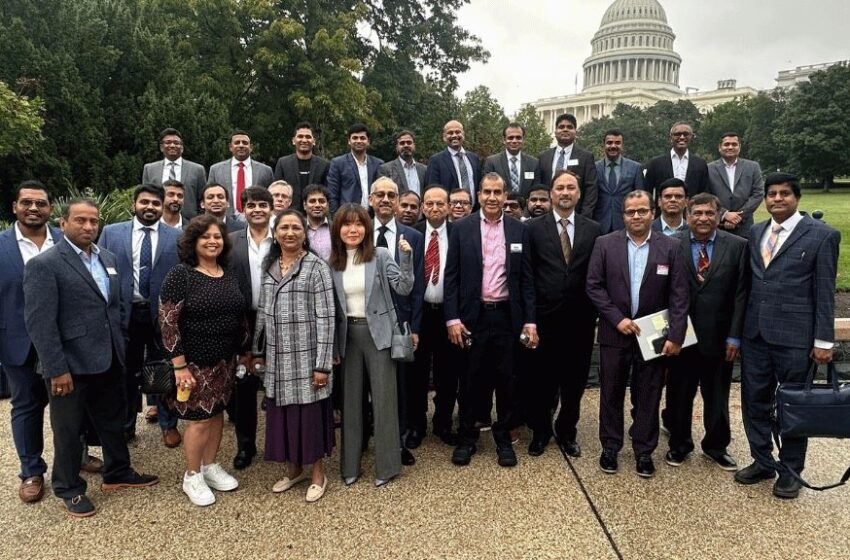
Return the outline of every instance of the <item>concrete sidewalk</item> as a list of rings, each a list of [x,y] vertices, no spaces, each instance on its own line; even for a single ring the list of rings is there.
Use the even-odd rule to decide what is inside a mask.
[[[98,477],[89,477],[90,495],[98,508],[97,516],[82,521],[69,518],[49,491],[41,504],[25,505],[18,500],[17,461],[11,439],[8,401],[0,402],[0,479],[2,483],[0,510],[0,558],[164,558],[420,559],[441,558],[486,559],[542,558],[575,559],[725,558],[844,559],[850,555],[850,487],[820,493],[804,490],[798,500],[785,502],[772,497],[770,482],[747,487],[734,484],[731,473],[722,471],[697,454],[679,468],[664,465],[665,437],[655,454],[658,473],[654,479],[642,480],[634,472],[633,454],[627,449],[620,455],[620,474],[607,476],[598,469],[597,390],[587,391],[579,437],[585,455],[567,462],[554,444],[538,459],[527,456],[528,433],[517,447],[519,465],[512,469],[499,468],[489,433],[482,434],[481,445],[470,466],[461,469],[450,464],[450,449],[430,436],[415,453],[418,463],[384,488],[373,488],[371,454],[366,455],[362,480],[346,489],[338,477],[338,449],[327,465],[331,476],[326,496],[316,504],[304,503],[305,484],[277,496],[269,490],[282,473],[279,465],[258,461],[237,476],[242,487],[230,494],[217,493],[218,503],[202,510],[191,505],[180,490],[183,462],[182,449],[168,450],[162,445],[158,427],[140,423],[139,437],[131,450],[137,470],[159,474],[163,482],[151,489],[102,494]],[[850,447],[846,442],[812,441],[806,476],[814,482],[833,482],[850,462]],[[733,386],[733,454],[744,467],[749,461],[740,418],[738,387]],[[227,424],[221,458],[228,471],[234,450],[232,428]]]

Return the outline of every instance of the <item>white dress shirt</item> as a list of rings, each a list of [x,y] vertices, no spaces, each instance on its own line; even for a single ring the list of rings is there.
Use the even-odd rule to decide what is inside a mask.
[[[182,173],[182,165],[183,161],[181,156],[172,162],[166,158],[163,161],[163,171],[161,179],[162,183],[170,179],[170,174],[171,164],[173,163],[175,179],[178,181],[181,181]]]
[[[573,210],[570,215],[566,217],[567,223],[567,233],[570,240],[570,246],[574,248],[575,224],[575,214]],[[553,209],[552,214],[556,223],[557,228],[559,236],[559,238],[563,231],[563,226],[561,223],[562,216],[557,213]]]
[[[252,296],[251,308],[257,311],[261,287],[262,265],[271,248],[272,242],[272,229],[268,230],[266,237],[261,240],[259,245],[254,240],[249,228],[247,231],[249,267],[250,271]]]
[[[145,235],[143,228],[147,227],[151,229],[150,237],[152,254],[151,252],[152,266],[155,264],[156,250],[157,250],[159,221],[150,226],[145,226],[135,217],[133,218],[132,241],[133,275],[133,303],[146,301],[139,291],[140,267],[140,255],[142,243]]]
[[[230,205],[234,212],[236,212],[237,202],[236,204],[237,184],[237,180],[240,161],[235,158],[231,158],[231,182]],[[245,183],[245,188],[253,186],[252,160],[250,156],[240,163],[244,163]]]
[[[726,164],[724,159],[724,164],[728,183],[730,191],[734,192],[735,182],[735,174],[738,161],[737,159],[730,165]]]
[[[671,149],[670,153],[674,177],[684,181],[686,178],[688,168],[689,156],[689,150],[686,150],[685,154],[680,158],[675,150]]]
[[[32,258],[54,246],[53,238],[49,228],[46,229],[46,236],[44,242],[40,248],[31,240],[24,236],[20,229],[18,221],[14,225],[16,238],[18,246],[24,265]]]
[[[443,286],[448,244],[448,238],[446,220],[436,231],[438,232],[439,256],[439,278],[436,284],[432,282],[430,278],[425,279],[427,283],[424,298],[426,302],[434,304],[442,304],[444,301],[444,290]],[[426,222],[424,245],[426,254],[431,240],[432,234],[435,230],[430,223]]]
[[[553,159],[552,168],[552,176],[554,177],[555,173],[559,170],[557,166],[562,150],[564,153],[564,169],[569,166],[569,162],[574,144],[570,144],[569,146],[563,147],[559,145],[555,147],[555,151]]]
[[[368,172],[368,156],[365,157],[362,164],[358,161],[353,152],[352,155],[357,166],[361,188],[361,199],[360,203],[364,208],[368,208],[368,199],[370,191],[370,188]]]
[[[452,160],[458,181],[458,185],[462,188],[466,186],[462,182],[459,164],[460,160],[464,160],[467,171],[471,187],[471,192],[474,202],[475,198],[475,193],[478,186],[474,184],[474,176],[471,162],[466,151],[462,146],[460,150],[455,150],[447,146],[447,148],[452,157]],[[457,153],[465,154],[463,158],[458,158]]]
[[[377,218],[373,218],[373,241],[377,248],[377,241],[380,234],[379,228],[383,225],[385,225],[388,229],[385,235],[387,243],[387,247],[393,257],[396,255],[395,249],[397,242],[397,232],[398,228],[395,220],[393,217],[387,224],[382,224]]]

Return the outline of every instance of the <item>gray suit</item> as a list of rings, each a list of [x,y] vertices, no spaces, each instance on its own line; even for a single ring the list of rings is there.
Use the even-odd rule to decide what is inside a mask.
[[[405,172],[399,157],[395,159],[383,164],[378,169],[377,175],[380,177],[388,177],[394,181],[399,187],[399,194],[403,194],[411,190],[408,184]],[[419,189],[417,193],[421,198],[426,186],[425,179],[426,166],[416,161],[414,165],[419,182]]]
[[[520,152],[520,161],[519,194],[525,197],[532,186],[539,183],[539,178],[536,172],[538,160],[530,155]],[[504,149],[502,152],[490,156],[486,159],[482,169],[482,176],[487,173],[494,172],[498,174],[505,182],[507,192],[512,192],[510,173],[510,166],[507,153]]]
[[[181,213],[185,218],[190,219],[198,214],[199,198],[203,188],[207,183],[206,172],[202,165],[183,159],[180,176],[180,180],[184,187],[185,198]],[[143,165],[142,183],[150,183],[162,186],[162,179],[165,159]]]
[[[764,194],[764,183],[761,168],[757,162],[750,160],[739,158],[735,170],[734,188],[730,187],[727,176],[724,161],[719,159],[708,164],[709,192],[719,198],[721,206],[721,217],[728,211],[743,212],[742,221],[735,229],[727,231],[746,238],[753,224],[753,214],[761,204]]]
[[[214,164],[210,168],[207,184],[219,184],[225,187],[229,197],[230,203],[228,214],[232,214],[236,212],[235,189],[232,179],[231,166],[232,157],[228,159]],[[260,186],[266,188],[273,182],[273,173],[271,167],[255,160],[251,158],[251,163],[252,177],[251,184],[246,184],[246,188],[252,186]]]

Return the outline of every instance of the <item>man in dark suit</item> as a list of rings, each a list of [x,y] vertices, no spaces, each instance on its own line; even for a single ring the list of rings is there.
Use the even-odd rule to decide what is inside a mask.
[[[378,169],[384,162],[380,159],[367,154],[370,143],[369,131],[365,125],[360,122],[351,126],[348,130],[348,144],[351,149],[350,153],[335,157],[331,160],[327,178],[330,212],[334,213],[341,204],[352,202],[368,208],[370,187],[377,177]]]
[[[398,158],[381,165],[378,170],[378,177],[389,177],[397,184],[401,195],[411,191],[420,197],[424,191],[426,166],[414,160],[415,146],[415,138],[412,132],[405,130],[397,132],[394,138],[395,148]]]
[[[538,163],[537,159],[522,152],[524,141],[525,128],[520,123],[512,122],[503,129],[505,151],[488,157],[485,161],[482,171],[483,174],[494,172],[500,175],[508,188],[509,193],[525,196],[532,185],[539,183],[536,173]]]
[[[158,301],[162,283],[169,270],[180,262],[177,253],[177,244],[182,232],[161,223],[164,194],[163,188],[152,184],[144,184],[137,187],[133,194],[134,219],[128,221],[107,225],[100,236],[99,248],[112,252],[116,257],[128,336],[125,358],[127,414],[124,425],[124,433],[128,441],[135,439],[137,412],[141,403],[140,378],[145,359],[155,359],[162,356],[161,343],[158,325]],[[174,449],[181,443],[181,436],[177,428],[177,414],[156,399],[150,403],[156,402],[158,420],[165,446]]]
[[[93,243],[97,237],[100,217],[97,206],[87,199],[74,199],[68,203],[60,223],[65,237],[51,249],[34,257],[27,263],[24,274],[25,318],[27,329],[37,352],[48,390],[54,446],[52,485],[54,494],[62,500],[70,516],[85,517],[95,514],[95,508],[86,495],[86,481],[80,477],[82,443],[79,437],[86,415],[90,418],[102,444],[104,454],[103,491],[112,491],[129,487],[145,487],[158,483],[158,477],[138,474],[131,469],[129,453],[123,432],[126,404],[124,389],[125,326],[116,257]]]
[[[588,379],[597,314],[585,290],[588,263],[596,239],[600,234],[600,228],[595,222],[574,212],[581,196],[577,176],[569,170],[560,170],[554,178],[551,192],[552,212],[526,222],[529,234],[529,247],[534,278],[540,347],[535,353],[534,375],[524,379],[528,404],[528,424],[533,433],[528,453],[534,457],[542,454],[552,434],[552,417],[560,399],[560,412],[555,423],[555,434],[558,442],[568,455],[579,458],[582,450],[577,442],[577,428],[582,397]]]
[[[269,226],[271,220],[273,203],[272,194],[266,189],[259,187],[250,187],[244,191],[242,204],[248,227],[229,234],[232,244],[229,267],[237,276],[245,301],[250,302],[249,318],[248,322],[250,330],[254,327],[261,289],[262,265],[272,246],[273,236]],[[237,452],[233,460],[234,468],[241,470],[249,467],[257,451],[256,440],[258,412],[257,395],[262,379],[251,371],[245,377],[236,381],[228,408],[228,414],[234,423],[237,446]]]
[[[730,441],[729,398],[733,362],[739,356],[749,280],[748,253],[743,239],[717,229],[720,215],[719,200],[709,193],[699,193],[688,202],[688,232],[679,233],[681,257],[686,264],[690,293],[690,316],[698,341],[697,345],[682,349],[681,355],[672,360],[667,378],[665,421],[670,432],[669,447],[665,460],[670,466],[680,466],[694,449],[691,431],[694,399],[698,386],[704,403],[703,414],[705,436],[701,441],[702,452],[724,470],[736,471],[737,465],[727,450]]]
[[[596,167],[598,191],[598,199],[594,212],[593,219],[599,223],[602,234],[623,229],[622,206],[625,194],[637,189],[643,189],[644,178],[640,164],[630,159],[623,157],[624,143],[623,131],[616,129],[605,132],[604,143],[605,158],[596,162]]]
[[[210,214],[214,216],[224,223],[230,233],[243,230],[247,227],[247,222],[235,215],[229,212],[230,202],[228,191],[221,184],[210,183],[204,187],[201,193],[201,198],[200,207],[206,214]]]
[[[719,199],[721,207],[720,227],[727,231],[746,238],[753,223],[753,214],[758,208],[762,201],[764,193],[764,182],[761,168],[757,162],[739,157],[741,149],[740,136],[734,132],[726,132],[721,138],[718,148],[721,158],[708,164],[709,191]]]
[[[308,122],[303,121],[296,124],[291,142],[295,149],[295,153],[279,158],[274,169],[274,181],[282,180],[287,182],[292,188],[292,201],[291,206],[298,209],[302,208],[303,192],[309,184],[318,184],[325,185],[329,166],[329,162],[313,153],[316,142],[313,126]]]
[[[455,223],[449,241],[444,280],[444,313],[450,341],[468,352],[468,369],[462,377],[459,402],[460,429],[459,442],[452,455],[452,462],[457,465],[468,465],[475,451],[479,432],[475,425],[477,414],[487,406],[495,386],[498,419],[492,426],[499,465],[505,467],[516,466],[517,460],[511,441],[510,431],[519,425],[515,401],[513,358],[521,334],[527,347],[533,349],[539,345],[535,320],[535,298],[527,229],[518,221],[503,214],[502,206],[506,198],[504,181],[496,173],[488,173],[482,180],[478,194],[481,210]]]
[[[228,214],[242,213],[241,194],[248,187],[255,186],[268,187],[274,179],[271,167],[255,160],[251,156],[253,148],[249,134],[242,130],[233,130],[230,135],[228,141],[228,149],[233,157],[212,165],[209,172],[208,184],[216,184],[222,186],[228,194],[228,199],[234,201],[234,206],[228,209]]]
[[[660,208],[660,216],[652,221],[652,230],[661,233],[666,236],[673,236],[679,233],[688,231],[688,224],[685,218],[685,211],[688,203],[687,190],[684,181],[677,178],[671,178],[666,180],[659,186],[657,195]]]
[[[673,125],[670,132],[671,152],[654,158],[646,166],[646,171],[644,181],[644,188],[653,195],[655,201],[659,195],[658,189],[665,180],[674,177],[683,181],[687,186],[687,196],[689,197],[701,192],[707,192],[709,187],[708,171],[706,161],[689,152],[689,145],[696,137],[691,126],[686,123],[680,122]]]
[[[425,178],[426,185],[439,184],[450,193],[455,189],[460,188],[470,193],[472,200],[476,201],[476,188],[480,181],[481,168],[479,158],[475,153],[467,151],[464,147],[465,138],[463,125],[459,121],[453,120],[446,123],[443,128],[442,136],[447,148],[431,156],[428,163]]]
[[[592,153],[576,146],[574,142],[576,137],[577,123],[575,116],[571,114],[563,114],[556,117],[555,133],[557,146],[540,153],[536,176],[540,182],[550,186],[555,173],[562,169],[569,169],[580,177],[581,200],[576,210],[580,214],[592,220],[594,214],[598,196],[597,187],[597,173]]]
[[[198,206],[201,191],[207,182],[206,172],[203,166],[183,158],[184,146],[183,138],[180,132],[172,128],[167,128],[160,133],[159,142],[159,147],[165,159],[144,165],[141,183],[163,186],[166,181],[171,180],[180,181],[184,188],[185,198],[182,208],[183,214],[186,219],[190,219],[198,214]]]
[[[743,485],[776,477],[771,436],[776,385],[785,381],[804,381],[811,360],[824,365],[832,360],[834,343],[834,301],[840,233],[831,227],[797,212],[801,192],[797,177],[783,173],[773,173],[765,177],[765,205],[772,219],[753,226],[748,242],[752,282],[745,316],[742,351],[742,404],[744,425],[754,463],[736,473],[735,480]],[[784,437],[778,459],[782,466],[772,492],[778,498],[793,499],[799,494],[800,484],[786,469],[801,473],[804,467],[808,439]]]
[[[597,239],[590,261],[587,279],[587,293],[600,314],[598,341],[600,345],[600,400],[599,427],[602,450],[600,466],[604,473],[613,474],[619,469],[617,456],[623,445],[623,411],[626,386],[630,378],[633,424],[630,430],[638,475],[647,478],[654,476],[655,470],[651,454],[657,446],[659,433],[659,405],[663,385],[664,359],[644,360],[637,342],[641,330],[633,319],[668,310],[668,333],[661,352],[663,356],[678,355],[685,338],[689,300],[685,266],[680,254],[678,241],[650,231],[654,203],[647,191],[637,190],[627,194],[624,200],[624,216],[625,230],[611,233]]]

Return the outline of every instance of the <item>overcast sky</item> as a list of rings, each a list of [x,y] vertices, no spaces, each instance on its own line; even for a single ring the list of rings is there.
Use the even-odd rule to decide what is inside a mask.
[[[850,17],[850,0],[688,0],[660,0],[676,38],[673,49],[683,58],[680,85],[705,90],[715,89],[718,79],[738,79],[738,85],[764,89],[774,87],[778,71],[798,66],[850,59],[850,33],[846,30]],[[486,85],[510,115],[523,104],[541,98],[576,93],[575,81],[577,73],[579,92],[582,86],[582,63],[591,53],[590,41],[598,29],[605,11],[614,0],[472,0],[458,13],[461,25],[477,35],[492,56],[487,64],[477,64],[459,78],[461,94],[479,85]]]

